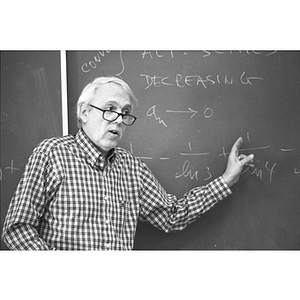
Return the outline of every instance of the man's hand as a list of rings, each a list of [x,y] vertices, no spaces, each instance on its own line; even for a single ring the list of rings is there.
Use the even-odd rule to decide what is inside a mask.
[[[240,137],[234,144],[232,147],[231,151],[228,158],[226,170],[222,177],[229,187],[233,186],[234,184],[238,182],[240,175],[245,165],[253,167],[253,161],[254,155],[252,154],[247,156],[243,154],[239,155],[239,150],[244,140]]]

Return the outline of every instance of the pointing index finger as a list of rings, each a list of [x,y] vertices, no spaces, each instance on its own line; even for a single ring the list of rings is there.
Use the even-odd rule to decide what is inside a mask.
[[[235,153],[238,157],[238,153],[241,146],[243,142],[243,138],[241,137],[240,136],[234,144],[232,148],[233,153]]]

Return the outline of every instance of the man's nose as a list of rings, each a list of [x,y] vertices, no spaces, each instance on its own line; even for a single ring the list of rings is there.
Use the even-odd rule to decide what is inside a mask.
[[[119,115],[115,121],[114,122],[114,123],[121,124],[123,121],[123,116],[121,115]]]

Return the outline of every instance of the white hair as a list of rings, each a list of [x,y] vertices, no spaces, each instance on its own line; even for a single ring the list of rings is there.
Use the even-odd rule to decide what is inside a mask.
[[[77,125],[80,129],[81,125],[81,122],[80,113],[82,105],[87,105],[92,102],[99,88],[104,84],[110,83],[114,83],[120,85],[130,98],[131,100],[133,105],[137,105],[138,104],[138,100],[137,99],[134,95],[128,84],[118,77],[111,76],[109,77],[99,77],[90,83],[86,85],[81,94],[77,102]]]

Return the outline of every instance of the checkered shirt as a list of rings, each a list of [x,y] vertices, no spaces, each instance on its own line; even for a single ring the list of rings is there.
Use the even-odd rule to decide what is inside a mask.
[[[145,221],[166,232],[181,230],[232,192],[220,176],[205,186],[194,188],[180,199],[175,196],[166,193],[147,166],[140,160],[127,151],[118,147],[110,153],[110,157],[106,163],[99,150],[92,144],[83,131],[79,130],[76,136],[70,135],[58,138],[47,139],[38,145],[29,159],[22,177],[10,204],[3,231],[3,238],[9,249],[24,250],[129,250],[133,248],[134,240],[138,219]]]

